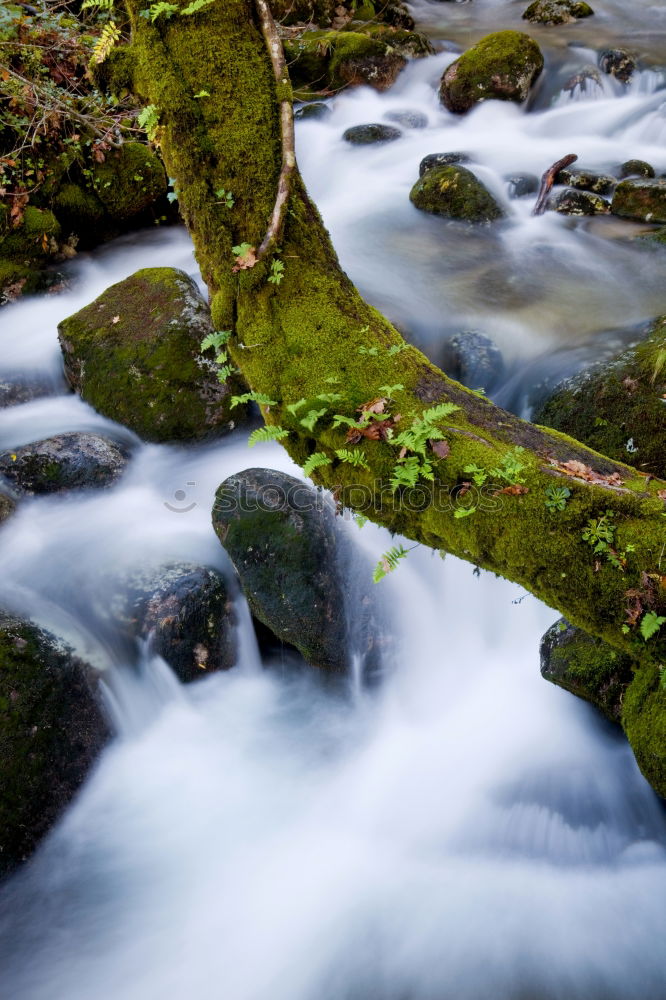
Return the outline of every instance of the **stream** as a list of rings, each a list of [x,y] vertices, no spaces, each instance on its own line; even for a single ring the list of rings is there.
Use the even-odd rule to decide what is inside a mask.
[[[74,802],[30,862],[0,889],[0,995],[3,1000],[431,1000],[664,1000],[666,996],[666,812],[640,774],[624,737],[590,707],[539,677],[539,639],[558,614],[507,581],[419,546],[379,588],[394,642],[384,682],[376,688],[324,689],[308,669],[294,670],[260,652],[244,597],[236,596],[240,655],[236,667],[184,687],[147,645],[129,651],[118,639],[109,607],[114,579],[133,568],[178,559],[214,567],[233,582],[233,569],[209,523],[214,491],[226,476],[255,465],[303,475],[276,443],[247,449],[245,430],[203,446],[147,445],[67,392],[56,334],[57,323],[142,266],[176,266],[199,278],[188,236],[178,227],[133,233],[67,264],[69,288],[57,295],[24,300],[3,311],[0,323],[0,377],[39,379],[49,387],[47,396],[0,410],[0,450],[72,430],[93,430],[122,441],[133,451],[129,468],[113,489],[30,498],[0,530],[0,606],[34,616],[105,673],[105,702],[116,733]],[[566,28],[530,30],[543,46],[548,66],[530,109],[490,101],[459,119],[438,105],[436,84],[456,52],[496,27],[519,27],[523,4],[485,0],[457,4],[417,0],[413,14],[443,51],[408,66],[387,94],[359,88],[333,98],[329,116],[297,124],[298,162],[346,270],[364,295],[437,362],[446,336],[469,328],[490,336],[504,355],[505,371],[490,393],[497,402],[525,416],[552,382],[618,350],[666,308],[665,253],[631,243],[643,227],[607,218],[531,217],[535,196],[511,200],[507,176],[541,172],[567,152],[577,152],[581,166],[604,172],[633,157],[666,168],[666,20],[664,5],[608,1],[599,17]],[[460,150],[508,214],[502,223],[474,230],[417,212],[407,198],[423,155]],[[563,89],[570,78],[598,60],[598,49],[629,38],[645,54],[644,67],[626,88],[607,76],[595,87]],[[341,140],[344,130],[407,110],[425,114],[427,127],[409,129],[394,143],[356,148]],[[385,529],[343,521],[358,558],[349,572],[361,574],[394,542]]]

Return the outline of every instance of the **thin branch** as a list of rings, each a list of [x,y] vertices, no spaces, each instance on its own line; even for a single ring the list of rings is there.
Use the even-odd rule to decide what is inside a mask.
[[[574,163],[578,158],[577,154],[569,154],[555,163],[543,174],[537,198],[533,212],[533,215],[538,216],[544,214],[546,208],[548,196],[555,182],[557,176],[559,172]]]
[[[292,180],[296,167],[293,107],[290,99],[284,98],[280,103],[280,119],[282,154],[281,165],[276,198],[268,229],[257,252],[257,260],[262,259],[279,241],[292,188]],[[288,86],[289,78],[281,40],[267,0],[255,0],[256,7],[262,32],[269,54],[278,90]]]

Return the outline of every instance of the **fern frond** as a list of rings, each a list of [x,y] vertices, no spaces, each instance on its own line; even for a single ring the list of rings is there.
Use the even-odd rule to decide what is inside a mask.
[[[120,31],[114,21],[110,21],[103,26],[101,33],[93,49],[92,56],[93,62],[97,64],[103,63],[120,38]]]
[[[317,422],[327,411],[327,406],[322,409],[318,410],[313,409],[308,412],[305,417],[300,420],[300,424],[312,433]]]
[[[364,468],[369,471],[370,467],[367,463],[365,453],[361,450],[337,449],[335,452],[336,456],[343,462],[351,465],[357,468]]]
[[[452,413],[460,409],[456,404],[448,403],[444,403],[428,409],[423,412],[420,419],[423,423],[431,424],[447,417]]]
[[[322,393],[316,396],[316,399],[328,403],[332,403],[340,401],[343,397],[341,394],[332,392],[333,393]]]
[[[181,16],[186,16],[194,14],[213,3],[215,0],[192,0],[186,7],[181,10]]]
[[[218,349],[226,344],[229,340],[232,334],[228,329],[224,331],[216,331],[209,334],[203,339],[200,345],[200,350],[203,352],[211,348]]]
[[[317,468],[332,464],[332,459],[321,452],[317,452],[310,455],[302,467],[304,475],[310,477],[313,471]]]
[[[239,405],[243,405],[252,402],[256,403],[259,405],[272,406],[276,406],[277,403],[264,394],[252,391],[241,395],[232,396],[229,407],[234,408]]]
[[[230,364],[226,364],[218,369],[217,374],[217,378],[220,383],[225,383],[230,376],[238,371],[234,366]]]
[[[252,447],[259,443],[281,440],[288,436],[289,431],[275,425],[270,425],[258,429],[252,432],[248,439],[248,446]]]
[[[297,401],[291,404],[286,407],[287,411],[293,415],[293,416],[297,416],[298,410],[307,402],[306,398],[302,397]]]
[[[373,573],[373,582],[378,583],[390,573],[394,571],[402,560],[408,555],[408,551],[401,545],[390,549],[382,555]]]

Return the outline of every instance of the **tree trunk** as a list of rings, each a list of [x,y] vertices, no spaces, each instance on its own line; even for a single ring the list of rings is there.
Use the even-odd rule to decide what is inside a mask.
[[[282,162],[280,103],[291,96],[288,80],[276,82],[254,0],[222,0],[188,16],[159,17],[154,24],[140,16],[139,0],[127,0],[133,29],[135,90],[160,113],[158,139],[210,295],[216,329],[233,331],[229,351],[250,387],[276,403],[262,408],[266,421],[290,431],[282,443],[299,464],[317,451],[331,460],[313,473],[315,481],[335,491],[341,502],[401,534],[456,555],[519,583],[580,627],[653,666],[666,660],[666,641],[658,635],[645,643],[634,624],[622,631],[633,591],[644,609],[664,613],[666,558],[665,484],[601,456],[564,435],[524,422],[446,377],[362,299],[339,265],[328,235],[296,170],[279,247],[250,268],[234,272],[234,245],[261,246],[273,212]],[[363,403],[389,395],[384,414],[401,414],[395,433],[410,427],[427,409],[448,402],[458,408],[432,425],[447,444],[429,453],[435,480],[419,479],[418,490],[392,489],[388,485],[401,453],[390,441],[363,439],[356,445],[346,442],[346,427],[334,427],[334,414],[354,417]],[[615,525],[609,546],[617,563],[582,538],[589,521],[612,511],[606,522]],[[561,510],[546,507],[552,486],[570,490]],[[355,467],[335,454],[342,449],[363,451],[366,467]],[[282,282],[268,281],[275,258],[285,264]],[[470,464],[488,473],[482,489],[474,485]],[[312,410],[325,410],[308,429],[301,421]],[[216,192],[223,188],[234,196],[231,209]],[[512,475],[507,454],[524,467]],[[333,402],[317,398],[333,392],[341,396]],[[462,507],[476,507],[475,513],[460,517]],[[287,406],[306,400],[291,413]]]

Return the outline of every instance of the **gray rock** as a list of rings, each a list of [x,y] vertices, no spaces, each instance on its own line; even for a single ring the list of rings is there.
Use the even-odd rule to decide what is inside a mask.
[[[515,174],[505,178],[508,185],[508,193],[511,198],[521,198],[536,193],[539,188],[539,178],[534,174]]]
[[[666,223],[666,178],[628,180],[621,181],[616,187],[612,202],[612,211],[616,216],[647,222],[661,222]]]
[[[119,479],[127,463],[129,452],[124,446],[99,435],[85,432],[72,432],[34,443],[0,454],[0,473],[21,491],[30,494],[51,493],[69,489],[96,488],[111,486]]]
[[[321,101],[304,104],[293,113],[296,120],[318,120],[329,117],[332,111],[329,105]]]
[[[599,58],[599,66],[602,72],[613,76],[623,83],[628,83],[631,79],[637,67],[636,59],[624,49],[612,49],[602,52]]]
[[[594,14],[593,10],[584,0],[534,0],[523,14],[523,18],[533,23],[538,23],[546,25],[557,25],[571,23]]]
[[[632,159],[623,163],[619,169],[619,177],[622,179],[632,177],[655,178],[656,172],[652,165],[644,161],[637,159]]]
[[[13,514],[16,505],[13,497],[9,494],[0,490],[0,525]]]
[[[577,216],[592,216],[610,213],[610,204],[598,195],[588,191],[569,188],[553,197],[549,202],[549,207],[562,214]]]
[[[390,142],[399,139],[402,135],[401,130],[395,127],[379,123],[371,123],[371,124],[355,126],[348,128],[343,135],[343,139],[353,145],[365,145]]]
[[[427,171],[436,167],[447,166],[459,164],[465,164],[471,161],[470,155],[462,152],[449,152],[447,153],[437,153],[429,154],[421,160],[419,167],[419,176],[422,177]]]
[[[18,405],[51,395],[54,387],[47,381],[38,379],[9,378],[0,376],[0,408]]]
[[[566,185],[572,188],[589,191],[601,195],[612,194],[617,184],[617,179],[611,176],[578,169],[564,169],[559,172],[556,178],[556,183]]]
[[[236,659],[236,619],[233,602],[224,579],[216,570],[189,563],[170,563],[135,571],[117,582],[117,592],[109,602],[114,624],[120,627],[127,637],[150,638],[152,647],[171,667],[180,679],[186,683],[200,678],[211,672],[232,668]]]
[[[91,670],[54,636],[33,624],[0,611],[0,822],[0,873],[7,874],[29,856],[60,815],[84,780],[91,766],[111,733],[96,698],[97,679]]]
[[[504,374],[504,362],[500,351],[490,338],[477,331],[469,330],[455,334],[445,342],[441,364],[447,374],[472,389],[482,388],[488,390]]]

